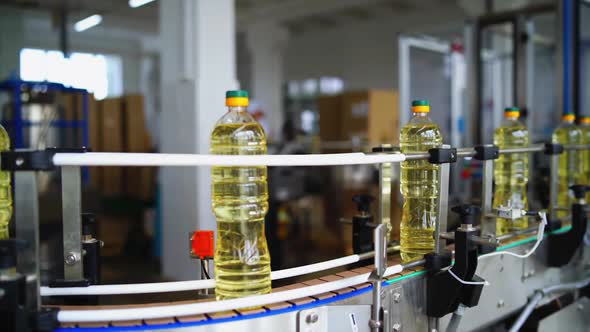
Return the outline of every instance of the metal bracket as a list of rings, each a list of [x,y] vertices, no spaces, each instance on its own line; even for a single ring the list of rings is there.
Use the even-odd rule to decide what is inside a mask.
[[[483,175],[482,194],[481,203],[482,205],[480,222],[481,228],[481,238],[495,238],[497,234],[496,231],[496,219],[487,218],[488,215],[492,213],[493,181],[494,163],[493,159],[483,160],[483,169],[482,171]],[[482,249],[486,249],[484,245]]]
[[[550,157],[550,199],[549,203],[550,221],[552,223],[558,220],[557,208],[558,208],[559,179],[559,162],[560,154],[551,154]]]
[[[334,305],[332,306],[325,306],[309,309],[299,311],[297,319],[297,332],[339,332],[343,331],[362,332],[369,332],[370,310],[370,305]]]
[[[29,311],[35,312],[39,311],[40,305],[40,296],[39,290],[40,286],[39,257],[39,224],[37,183],[35,172],[29,171],[15,172],[14,176],[15,190],[15,198],[14,202],[15,212],[15,222],[16,232],[15,237],[25,241],[27,245],[18,256],[17,261],[17,271],[26,277],[27,281],[27,293],[26,297],[27,301],[26,306]]]
[[[435,243],[435,253],[441,253],[444,249],[447,241],[441,241],[439,234],[441,234],[447,231],[448,200],[449,192],[449,182],[450,164],[446,163],[440,165],[438,180],[439,186],[439,192],[437,204],[438,217],[435,226],[435,231],[434,235]]]
[[[384,225],[380,224],[375,228],[374,233],[375,251],[374,262],[375,268],[369,278],[373,286],[373,301],[370,324],[371,326],[371,330],[376,332],[381,331],[384,322],[383,321],[382,288],[382,279],[387,267],[387,260],[386,229]]]
[[[402,330],[403,315],[402,311],[403,307],[404,296],[403,287],[399,286],[394,288],[389,291],[389,297],[390,301],[389,306],[389,312],[388,323],[385,330],[388,331],[398,332]]]
[[[80,148],[48,148],[44,150],[38,150],[20,149],[12,151],[6,151],[0,152],[0,169],[6,171],[48,171],[52,170],[56,167],[53,163],[53,156],[57,153],[81,153],[90,151],[85,147]]]
[[[61,170],[62,196],[63,241],[64,267],[64,281],[74,281],[84,279],[82,244],[81,197],[81,169],[77,166],[63,166]]]
[[[391,163],[381,163],[379,166],[379,191],[380,195],[379,200],[379,214],[380,222],[386,225],[387,229],[386,231],[387,243],[390,239],[390,235],[393,228],[391,221],[391,199],[392,187],[393,167]],[[381,145],[372,149],[372,152],[378,154],[397,153],[396,149],[390,144],[381,144]]]

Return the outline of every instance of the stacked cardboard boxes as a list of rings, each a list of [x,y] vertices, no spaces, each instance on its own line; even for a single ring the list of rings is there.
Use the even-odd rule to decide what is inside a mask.
[[[370,148],[384,143],[398,144],[399,110],[399,95],[397,91],[381,90],[368,90],[364,91],[349,92],[332,96],[323,96],[318,98],[318,107],[320,115],[320,138],[323,142],[342,141],[359,141],[366,142]]]
[[[139,95],[128,95],[122,97],[105,99],[98,102],[96,109],[90,117],[90,141],[93,152],[125,152],[144,153],[153,151],[153,146],[146,125],[143,96]],[[117,167],[104,167],[92,169],[91,181],[104,196],[117,197],[129,197],[149,201],[153,199],[155,192],[156,173],[157,169],[152,167],[135,167],[131,168]]]
[[[317,101],[320,118],[320,138],[323,143],[339,142],[339,144],[323,144],[322,153],[333,153],[350,152],[360,143],[363,151],[371,151],[371,148],[383,144],[399,145],[399,95],[397,91],[389,90],[368,90],[362,91],[347,92],[339,95],[319,97]],[[369,193],[378,198],[378,187],[372,186],[368,190],[374,170],[372,166],[345,166],[330,169],[329,194],[326,198],[326,204],[335,204],[335,207],[326,207],[325,221],[334,223],[333,227],[341,227],[337,222],[341,217],[349,218],[357,212],[352,200],[353,195],[364,193]],[[391,212],[393,229],[392,234],[393,239],[399,238],[399,228],[400,210],[398,200],[399,189],[394,185],[391,200]],[[348,251],[352,250],[350,229],[344,232],[344,240],[348,247]],[[377,216],[377,204],[373,204],[374,215]]]

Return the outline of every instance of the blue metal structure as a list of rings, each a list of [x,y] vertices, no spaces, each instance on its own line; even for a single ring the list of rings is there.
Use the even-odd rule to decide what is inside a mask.
[[[60,92],[72,92],[81,93],[83,97],[82,102],[82,120],[56,120],[50,122],[50,126],[60,128],[81,128],[82,132],[82,142],[83,146],[88,146],[89,137],[88,128],[88,117],[89,95],[87,90],[77,88],[67,87],[60,83],[23,81],[19,79],[9,79],[4,81],[0,81],[0,91],[5,91],[12,94],[13,108],[13,116],[11,121],[3,121],[3,125],[14,133],[13,142],[13,147],[18,149],[27,148],[24,144],[24,128],[38,125],[39,124],[22,118],[22,102],[21,95],[22,91],[29,90],[47,92],[51,91]]]

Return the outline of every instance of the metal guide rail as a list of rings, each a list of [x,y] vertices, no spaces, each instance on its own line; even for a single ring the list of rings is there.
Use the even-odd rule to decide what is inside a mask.
[[[359,325],[359,330],[382,331],[386,326],[389,330],[398,331],[390,318],[391,305],[383,298],[383,293],[395,282],[422,275],[422,266],[444,273],[444,266],[450,266],[452,257],[446,245],[446,239],[457,238],[465,230],[472,234],[465,238],[467,249],[475,244],[487,246],[487,251],[495,251],[501,240],[513,241],[513,237],[496,238],[495,219],[498,215],[491,208],[493,173],[493,161],[501,154],[543,152],[551,157],[551,178],[550,211],[557,209],[557,163],[559,155],[565,150],[577,150],[590,149],[590,145],[566,146],[548,143],[520,149],[499,149],[495,146],[487,145],[458,149],[446,146],[423,153],[403,154],[389,145],[383,145],[370,154],[352,153],[309,155],[269,155],[239,156],[141,153],[92,153],[84,149],[50,149],[39,151],[26,151],[20,150],[0,153],[2,169],[15,172],[15,197],[16,237],[27,242],[28,246],[18,254],[17,271],[26,277],[27,309],[34,313],[52,309],[41,307],[40,297],[38,208],[34,172],[51,170],[60,167],[62,175],[64,278],[50,286],[55,289],[87,287],[98,282],[96,265],[88,274],[88,262],[97,262],[100,254],[90,226],[85,225],[81,209],[80,166],[201,166],[205,165],[238,166],[323,166],[369,164],[380,164],[380,222],[374,226],[374,265],[355,269],[277,289],[271,294],[258,296],[262,305],[251,305],[252,298],[229,300],[235,307],[222,307],[224,301],[208,303],[209,308],[199,304],[172,304],[163,309],[151,304],[119,310],[96,310],[76,311],[81,308],[62,307],[59,311],[53,310],[55,320],[59,320],[65,326],[137,326],[193,322],[220,323],[227,319],[271,315],[305,310],[305,306],[316,307],[323,304],[355,302],[371,290],[368,312],[359,315],[368,318],[368,324]],[[387,258],[387,230],[390,226],[389,203],[391,168],[383,166],[405,160],[426,160],[440,166],[439,178],[438,221],[433,237],[436,243],[434,253],[436,266],[429,265],[428,259],[403,266]],[[453,235],[447,232],[449,165],[460,157],[469,157],[483,161],[482,213],[479,227],[463,226]],[[582,231],[580,221],[569,228],[554,227],[556,235]],[[272,271],[276,274],[283,273],[289,277],[303,276],[313,271],[298,267],[296,272]],[[442,316],[436,315],[425,320],[430,330],[437,330]],[[312,315],[295,326],[315,324],[319,319]],[[420,296],[426,292],[426,287],[422,285],[414,291]],[[554,261],[566,266],[572,256]],[[536,230],[518,231],[518,235],[525,235]],[[96,256],[93,260],[87,260],[88,251]],[[578,209],[577,219],[581,219],[582,210]],[[449,270],[459,270],[463,268],[457,265]],[[96,250],[87,250],[90,242]],[[454,254],[466,254],[462,248]],[[150,313],[146,316],[138,316],[138,312]],[[336,267],[323,266],[321,271]],[[430,308],[433,300],[429,298],[427,307]],[[467,267],[474,271],[478,264]],[[569,237],[564,237],[562,242],[568,243]],[[160,310],[171,310],[170,315]],[[572,221],[577,214],[573,209]],[[175,310],[181,310],[179,315],[174,314]],[[458,281],[465,281],[453,274]],[[259,309],[243,309],[254,306]],[[353,259],[360,260],[366,256]]]
[[[350,312],[359,313],[357,319],[360,331],[367,331],[360,324],[368,322],[368,316],[363,319],[361,314],[372,302],[370,294],[373,287],[370,283],[365,282],[344,288],[282,302],[265,305],[255,309],[238,309],[219,312],[209,312],[190,315],[175,316],[173,307],[176,303],[155,303],[140,305],[108,306],[60,306],[61,311],[66,312],[75,310],[81,321],[61,322],[61,331],[73,331],[77,328],[82,331],[92,331],[92,328],[108,328],[115,330],[123,327],[128,328],[156,330],[190,328],[195,331],[206,331],[211,324],[220,324],[225,328],[238,326],[242,329],[259,325],[262,331],[272,331],[280,326],[285,331],[306,331],[295,326],[288,326],[293,315],[305,313],[321,312],[322,308],[327,305],[349,306]],[[381,284],[386,295],[385,303],[389,310],[386,325],[391,332],[395,324],[406,325],[410,319],[405,312],[410,312],[419,316],[411,318],[417,321],[420,316],[427,318],[424,310],[425,300],[423,292],[417,290],[423,287],[426,272],[421,265],[425,262],[420,261],[405,266],[403,271],[384,278]],[[507,271],[501,271],[502,277],[495,268],[493,272],[494,276],[489,276],[493,287],[502,288],[496,281],[508,279],[520,280],[524,276],[519,269],[525,268],[526,279],[530,279],[534,290],[537,284],[546,285],[543,269],[531,272],[536,268],[530,261],[509,260],[501,263],[500,267],[504,266]],[[125,309],[141,309],[155,306],[164,312],[163,317],[155,318],[102,321],[88,321],[82,310],[95,311]],[[322,285],[326,286],[335,282],[369,273],[374,269],[372,264],[273,289],[273,293],[303,289],[306,287]],[[498,250],[526,251],[535,238],[531,237],[509,243]],[[496,301],[505,301],[504,306],[515,306],[508,299],[513,289],[505,289],[494,296],[487,294]],[[490,259],[484,269],[506,259],[496,257],[496,261]],[[565,278],[570,278],[579,271],[572,271],[569,266]],[[306,325],[314,326],[315,322],[311,319],[304,319]],[[395,265],[399,263],[398,258],[388,261],[388,265]],[[487,320],[499,318],[496,313],[490,313]],[[266,326],[262,321],[279,322]],[[533,281],[535,275],[542,277],[541,281]],[[410,293],[409,289],[417,291],[417,294]],[[568,229],[564,228],[555,232],[562,232]],[[201,300],[193,303],[201,303],[208,300]],[[410,330],[419,329],[419,324]],[[185,301],[181,305],[192,304]],[[496,310],[505,315],[504,310]],[[400,307],[396,312],[395,305]],[[327,330],[338,331],[332,328]],[[520,300],[526,300],[526,296]]]

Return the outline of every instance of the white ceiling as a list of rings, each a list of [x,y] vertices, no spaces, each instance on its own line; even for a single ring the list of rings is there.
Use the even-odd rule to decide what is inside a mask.
[[[236,0],[237,28],[244,31],[248,24],[262,20],[267,21],[273,21],[284,25],[294,33],[310,30],[370,20],[376,18],[391,17],[393,20],[396,16],[406,14],[410,11],[421,10],[427,11],[433,7],[449,4],[456,5],[456,0]],[[130,8],[126,0],[0,0],[0,4],[27,9],[33,11],[56,13],[65,8],[68,13],[68,18],[71,23],[88,15],[97,14],[103,15],[103,25],[110,28],[125,29],[148,34],[158,34],[158,4],[153,2],[138,8]]]

